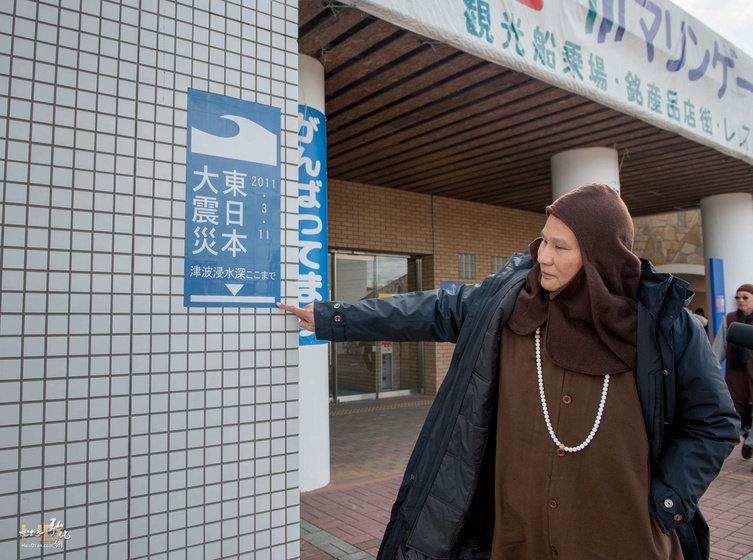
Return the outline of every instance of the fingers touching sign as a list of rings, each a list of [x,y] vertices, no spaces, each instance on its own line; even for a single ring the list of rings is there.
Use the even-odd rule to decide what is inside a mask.
[[[292,305],[277,303],[277,307],[285,311],[295,314],[299,320],[299,326],[304,329],[313,332],[315,331],[314,313],[313,308],[314,303],[311,303],[302,308]]]

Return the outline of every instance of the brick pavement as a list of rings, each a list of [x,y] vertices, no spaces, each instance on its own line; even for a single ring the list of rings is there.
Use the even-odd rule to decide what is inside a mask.
[[[430,397],[419,396],[339,403],[330,406],[330,447],[331,481],[330,486],[348,484],[402,473],[432,401]]]
[[[327,487],[301,495],[301,560],[372,560],[375,556],[411,450],[431,402],[427,397],[400,397],[402,398],[331,404],[331,482]],[[711,560],[753,560],[753,462],[740,458],[739,445],[725,463],[719,477],[712,484],[701,501],[701,508],[711,528]]]

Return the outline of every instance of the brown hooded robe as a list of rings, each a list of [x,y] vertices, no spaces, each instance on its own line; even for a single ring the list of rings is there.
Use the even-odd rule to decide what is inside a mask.
[[[576,234],[583,259],[583,268],[559,293],[549,293],[539,285],[540,265],[535,263],[518,298],[513,315],[502,332],[495,479],[495,524],[492,560],[542,559],[677,560],[683,558],[676,534],[663,535],[649,513],[650,472],[647,437],[635,383],[637,306],[640,262],[631,252],[633,236],[632,220],[618,194],[606,185],[586,185],[556,200],[546,212],[559,218]],[[604,410],[594,439],[581,451],[569,452],[557,448],[546,426],[537,377],[534,331],[540,326],[543,383],[550,422],[555,435],[565,446],[574,447],[584,442],[595,423],[606,374],[610,374]],[[530,246],[535,262],[540,239]]]

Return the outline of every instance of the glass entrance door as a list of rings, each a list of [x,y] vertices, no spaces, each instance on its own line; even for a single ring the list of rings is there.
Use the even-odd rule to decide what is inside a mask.
[[[350,400],[408,394],[422,389],[419,362],[419,344],[382,341],[367,341],[355,342],[347,341],[332,344],[330,396],[334,401]],[[405,257],[333,253],[333,299],[351,302],[417,290],[417,262]]]

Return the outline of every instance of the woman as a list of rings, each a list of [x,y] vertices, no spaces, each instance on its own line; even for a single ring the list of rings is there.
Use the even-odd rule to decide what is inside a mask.
[[[727,328],[734,322],[753,324],[753,284],[744,284],[738,288],[735,298],[739,310],[728,313],[714,340],[712,348],[720,363],[727,359],[726,374],[725,379],[737,413],[740,418],[742,426],[741,433],[743,439],[742,456],[746,459],[753,457],[753,437],[749,437],[751,430],[751,420],[753,396],[753,351],[738,345],[727,342]]]

